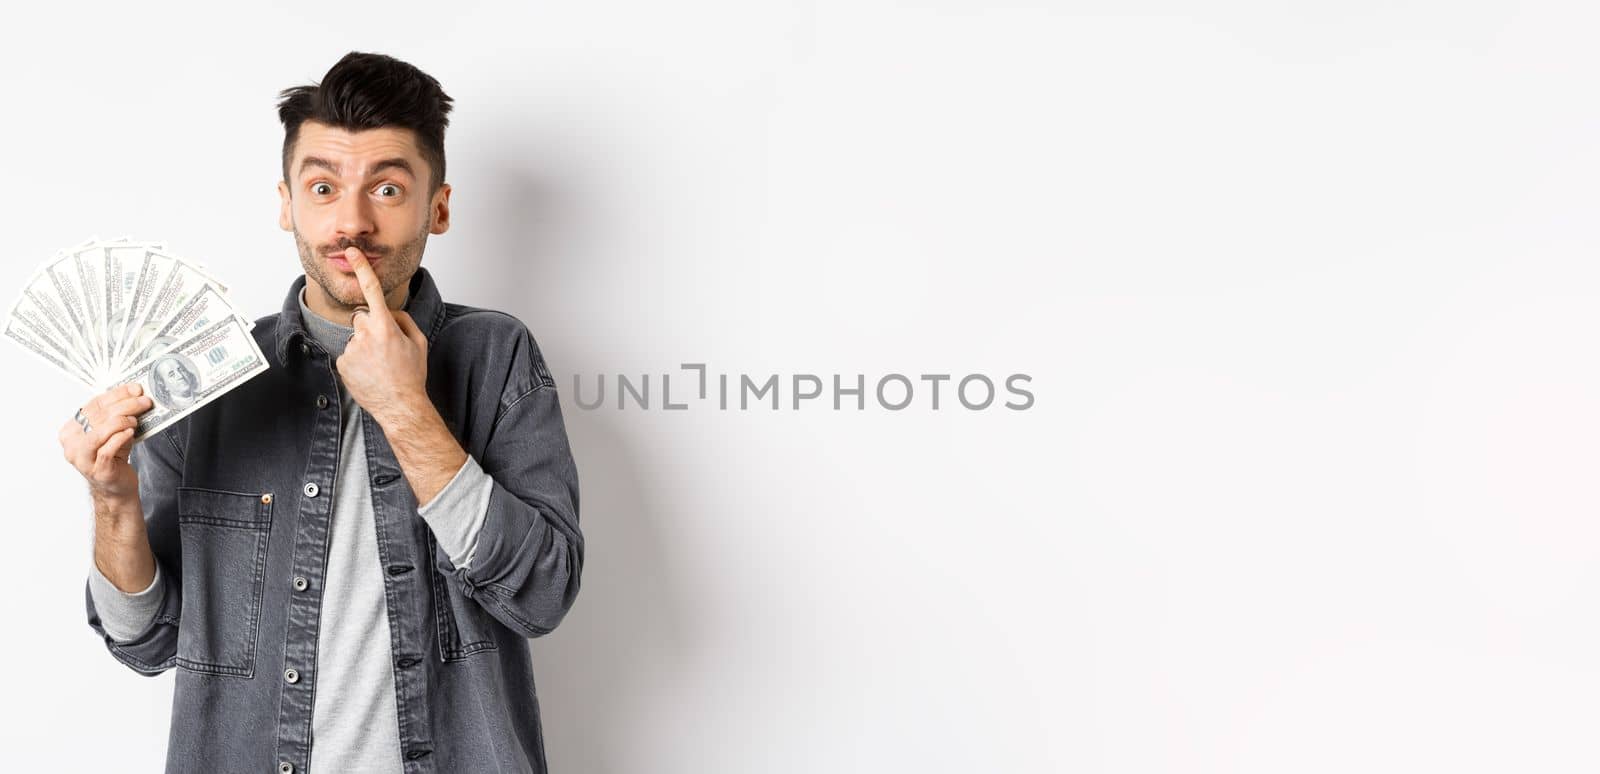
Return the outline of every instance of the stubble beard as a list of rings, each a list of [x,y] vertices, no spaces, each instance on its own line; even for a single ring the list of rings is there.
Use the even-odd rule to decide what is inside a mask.
[[[373,268],[379,279],[385,298],[396,288],[408,282],[419,265],[432,224],[426,223],[414,238],[398,246],[389,246],[363,239],[341,239],[324,246],[331,251],[353,245],[367,254],[379,256],[382,260]],[[323,257],[325,253],[313,248],[294,225],[293,233],[304,271],[309,280],[317,283],[329,297],[342,306],[349,309],[365,305],[366,301],[358,284],[348,280],[347,276],[333,269]]]

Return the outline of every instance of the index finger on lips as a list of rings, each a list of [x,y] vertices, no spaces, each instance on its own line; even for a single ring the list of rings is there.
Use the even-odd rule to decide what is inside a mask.
[[[369,308],[368,316],[384,320],[391,320],[382,290],[381,283],[360,249],[352,246],[346,249],[345,258],[354,271]]]

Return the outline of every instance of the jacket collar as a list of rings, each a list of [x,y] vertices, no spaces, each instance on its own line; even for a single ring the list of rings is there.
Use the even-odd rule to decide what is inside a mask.
[[[445,305],[431,276],[425,268],[419,266],[410,280],[408,298],[402,309],[409,314],[425,334],[431,348],[433,341],[445,318]],[[291,284],[278,319],[276,334],[276,351],[279,362],[287,362],[288,349],[298,340],[311,340],[305,329],[300,314],[299,296],[308,279],[303,273]]]

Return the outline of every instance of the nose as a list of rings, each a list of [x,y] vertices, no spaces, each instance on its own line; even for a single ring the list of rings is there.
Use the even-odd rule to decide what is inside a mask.
[[[354,238],[372,233],[375,227],[369,202],[366,197],[358,194],[340,197],[336,206],[336,219],[337,237]]]

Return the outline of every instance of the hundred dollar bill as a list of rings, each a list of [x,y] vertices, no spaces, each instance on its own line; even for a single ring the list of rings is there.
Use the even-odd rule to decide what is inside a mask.
[[[179,260],[192,269],[205,277],[208,282],[216,287],[225,297],[229,295],[230,289],[227,285],[209,270],[206,264],[186,258],[180,257]]]
[[[96,369],[88,358],[88,353],[79,350],[70,332],[73,327],[58,299],[49,287],[49,282],[40,271],[24,288],[12,305],[9,317],[19,318],[33,328],[35,333],[56,345],[66,356],[68,361],[84,373],[93,375]]]
[[[130,361],[133,365],[128,370],[135,368],[143,362],[164,352],[171,346],[198,331],[209,327],[225,317],[236,314],[234,309],[215,287],[208,283],[178,311],[174,313],[143,349],[131,356]],[[247,323],[246,331],[252,326]]]
[[[209,381],[206,396],[219,395],[263,368],[265,361],[248,332],[255,326],[232,309],[225,286],[199,263],[167,253],[163,243],[138,241],[127,237],[106,241],[91,240],[56,253],[25,282],[0,330],[32,356],[99,391],[140,378],[168,379],[177,402],[186,402],[184,384],[197,384],[203,379],[232,378],[231,384],[218,386]],[[181,367],[182,351],[170,359],[164,355],[205,333],[243,328],[246,347],[216,345],[205,353],[216,360],[189,368]],[[243,353],[242,376],[225,368],[227,358],[217,354],[234,350]],[[145,420],[138,435],[140,439],[160,429]],[[217,327],[232,317],[233,328]],[[159,385],[151,383],[152,392],[159,392]],[[210,396],[193,402],[201,406]]]
[[[128,298],[123,327],[118,336],[119,342],[117,356],[118,370],[127,370],[123,366],[127,365],[127,356],[134,347],[138,331],[142,330],[147,314],[154,299],[165,283],[177,261],[156,250],[146,250],[132,291]]]
[[[125,238],[107,246],[106,255],[107,268],[105,286],[106,351],[109,361],[114,364],[120,364],[119,356],[123,343],[122,337],[128,327],[128,319],[138,282],[147,263],[148,250],[160,250],[164,245],[153,242],[134,242]]]
[[[117,380],[111,387],[138,382],[153,402],[153,407],[137,417],[134,441],[140,441],[162,430],[268,368],[268,364],[244,321],[236,315],[229,315],[178,343]]]
[[[49,363],[67,375],[84,383],[92,388],[98,386],[95,378],[73,362],[58,345],[47,336],[42,328],[37,327],[37,323],[30,323],[26,318],[14,315],[5,322],[4,334],[23,346],[24,349],[45,362]]]
[[[103,315],[102,328],[105,332],[104,343],[104,353],[108,362],[115,362],[114,352],[117,347],[113,322],[121,313],[125,302],[124,297],[125,282],[122,253],[109,248],[105,252],[105,267],[102,286],[102,309]]]
[[[104,353],[105,346],[103,309],[104,293],[105,249],[97,244],[72,253],[72,260],[77,273],[87,328],[90,335],[87,341],[95,357],[108,371],[111,365]]]
[[[32,337],[50,346],[63,361],[85,374],[93,375],[93,370],[78,352],[72,342],[53,321],[50,314],[43,310],[35,300],[35,296],[25,289],[12,305],[7,320],[8,327],[14,322],[19,329],[28,331]]]
[[[44,287],[46,293],[52,292],[64,314],[67,323],[66,336],[80,347],[97,378],[107,371],[107,365],[95,357],[95,348],[90,345],[94,340],[82,289],[78,279],[77,263],[72,253],[55,257],[45,266],[42,279],[47,281]]]
[[[127,363],[131,357],[143,353],[165,325],[187,302],[209,284],[208,277],[180,258],[159,252],[152,252],[150,258],[170,263],[170,267],[149,299],[147,306],[136,326],[127,334],[123,352],[122,362]]]

